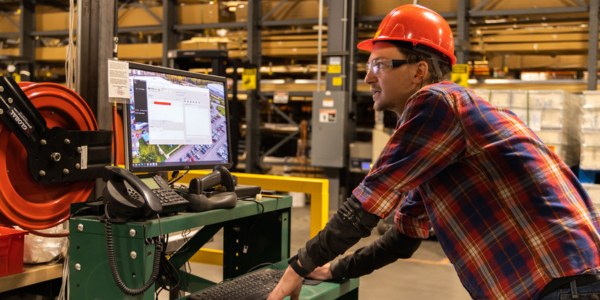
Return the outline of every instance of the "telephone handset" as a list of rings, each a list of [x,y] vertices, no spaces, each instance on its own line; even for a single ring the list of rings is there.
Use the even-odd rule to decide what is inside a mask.
[[[103,178],[107,185],[103,192],[103,201],[110,216],[114,216],[119,219],[126,220],[143,218],[147,218],[151,216],[162,212],[162,206],[160,200],[143,181],[130,172],[120,167],[106,167],[104,171]]]

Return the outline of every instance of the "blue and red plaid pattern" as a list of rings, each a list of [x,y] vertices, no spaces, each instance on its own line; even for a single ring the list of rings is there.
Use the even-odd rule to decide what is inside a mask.
[[[369,173],[353,193],[367,211],[385,219],[396,209],[396,226],[400,232],[415,238],[427,238],[431,225],[445,252],[455,268],[464,286],[474,299],[535,299],[548,282],[555,278],[587,273],[600,274],[600,218],[589,197],[569,167],[554,153],[514,114],[506,109],[495,107],[472,92],[448,81],[424,87],[409,99],[395,131]]]

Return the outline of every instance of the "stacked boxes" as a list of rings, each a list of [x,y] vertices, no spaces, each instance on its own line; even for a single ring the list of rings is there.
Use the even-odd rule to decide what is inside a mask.
[[[494,105],[509,109],[514,113],[535,132],[535,134],[569,166],[574,166],[578,164],[580,159],[579,153],[581,141],[581,97],[564,91],[523,91],[501,90],[475,90],[477,94]]]
[[[582,122],[581,126],[582,134],[581,161],[580,168],[584,170],[591,170],[600,171],[600,92],[596,91],[585,91],[583,99]]]
[[[574,166],[578,164],[580,159],[579,153],[581,141],[581,135],[580,131],[581,121],[581,97],[564,91],[513,91],[512,104],[512,108],[519,109],[519,113],[514,112],[523,120],[527,120],[528,125],[544,143],[564,160],[567,165]]]
[[[600,184],[595,184],[583,183],[582,185],[590,197],[595,207],[599,210],[600,210]]]

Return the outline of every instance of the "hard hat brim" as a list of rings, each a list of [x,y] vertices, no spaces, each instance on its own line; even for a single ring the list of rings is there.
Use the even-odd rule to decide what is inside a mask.
[[[431,48],[436,49],[435,45],[430,45],[429,43],[425,43],[421,41],[411,40],[392,38],[375,38],[373,39],[369,39],[361,42],[357,44],[357,48],[361,50],[370,51],[372,51],[375,42],[386,41],[392,41],[390,42],[399,41],[403,41],[412,42],[416,45],[417,44],[422,44]],[[452,53],[452,55],[448,55],[448,53],[443,53],[450,59],[451,63],[451,66],[455,64],[457,59],[456,58]],[[437,50],[440,51],[441,49]]]

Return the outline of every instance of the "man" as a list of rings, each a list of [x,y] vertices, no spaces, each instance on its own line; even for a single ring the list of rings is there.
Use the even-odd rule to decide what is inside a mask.
[[[352,278],[367,274],[400,258],[409,258],[428,234],[431,225],[446,254],[454,266],[463,285],[474,299],[597,299],[600,294],[600,225],[599,216],[588,196],[572,172],[537,136],[510,111],[492,106],[469,90],[442,80],[455,62],[452,32],[444,19],[433,11],[417,5],[404,5],[395,9],[382,21],[375,38],[359,43],[358,48],[371,51],[365,82],[371,86],[375,109],[393,111],[399,115],[398,126],[370,172],[320,233],[312,239],[292,258],[284,276],[268,299],[276,300],[290,294],[292,300],[297,299],[301,289],[301,275],[319,279]],[[395,226],[374,243],[330,265],[329,261],[342,254],[362,237],[368,236],[380,218],[386,218],[397,208]]]

